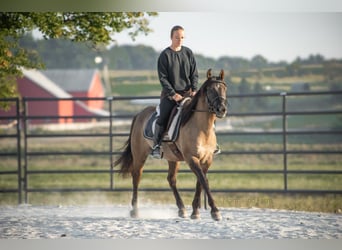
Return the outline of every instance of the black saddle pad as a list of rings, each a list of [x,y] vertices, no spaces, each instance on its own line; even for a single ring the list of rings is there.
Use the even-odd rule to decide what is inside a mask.
[[[177,138],[179,134],[181,118],[181,115],[180,115],[182,111],[183,105],[191,99],[188,97],[183,100],[180,106],[175,106],[172,111],[169,120],[166,132],[163,137],[163,141],[167,141],[168,142],[172,141],[176,141]],[[153,128],[154,128],[153,123],[157,120],[157,116],[158,114],[156,110],[150,117],[148,120],[144,129],[144,136],[145,138],[153,140],[154,131]]]
[[[156,111],[153,113],[152,114],[148,120],[148,121],[144,129],[144,136],[145,138],[153,140],[154,131],[153,130],[153,126],[152,126],[154,121],[156,121],[157,117],[157,113]]]
[[[171,131],[169,131],[170,129],[169,127],[168,129],[164,135],[162,141],[170,142],[171,141],[175,141],[177,138],[179,133],[180,125],[180,117],[179,115],[176,121],[176,117],[173,117],[171,121],[171,122],[175,122],[175,123]],[[157,119],[157,112],[154,112],[148,120],[144,129],[144,137],[148,139],[153,140],[154,134],[154,128],[153,124]]]

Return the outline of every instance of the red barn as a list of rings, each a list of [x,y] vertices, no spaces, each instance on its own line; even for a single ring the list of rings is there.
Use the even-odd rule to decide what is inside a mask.
[[[101,78],[98,70],[88,69],[67,70],[57,69],[48,70],[42,71],[42,73],[64,90],[74,97],[105,97],[105,91],[101,81]],[[102,109],[104,104],[102,100],[101,101],[95,100],[90,100],[86,102],[86,103],[89,108],[94,109]]]
[[[17,79],[17,86],[19,94],[22,97],[66,98],[72,97],[53,82],[37,70],[23,70],[24,77]],[[60,100],[56,101],[27,101],[27,112],[29,116],[72,116],[73,114],[73,105],[72,101],[63,101]],[[51,123],[68,123],[72,122],[72,118],[66,119],[61,118],[59,119],[41,118],[43,119],[35,119],[28,121],[32,124]]]
[[[18,78],[17,81],[18,92],[21,97],[33,97],[56,98],[70,98],[74,96],[77,97],[103,97],[104,93],[99,75],[96,70],[89,71],[79,70],[68,71],[66,74],[58,73],[62,75],[68,75],[71,79],[75,79],[75,81],[65,80],[65,85],[70,92],[65,91],[61,86],[57,84],[47,76],[46,71],[44,74],[37,70],[23,70],[23,78]],[[103,105],[103,101],[90,101],[86,104],[80,101],[58,100],[54,101],[46,100],[41,101],[27,101],[27,112],[29,116],[41,116],[43,119],[33,119],[29,120],[29,124],[56,123],[69,123],[74,122],[72,118],[64,118],[52,119],[48,116],[67,116],[80,115],[84,116],[99,115],[107,115],[106,111],[102,110]],[[13,106],[8,112],[0,110],[0,115],[6,116],[15,115],[15,109]],[[81,84],[80,78],[75,77],[78,75],[83,75],[85,84]],[[89,121],[93,119],[75,119],[74,121],[80,122]],[[69,86],[70,82],[75,82],[76,87]],[[55,72],[55,78],[59,74]],[[90,79],[86,80],[86,76],[90,77]],[[88,73],[84,75],[81,73]],[[70,90],[75,90],[74,92]]]

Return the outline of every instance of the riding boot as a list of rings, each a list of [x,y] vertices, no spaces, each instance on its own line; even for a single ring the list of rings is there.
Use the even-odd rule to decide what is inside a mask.
[[[155,124],[155,131],[153,140],[154,142],[154,146],[152,148],[151,156],[154,158],[160,159],[162,158],[160,152],[160,148],[162,140],[162,136],[164,132],[165,128],[159,125],[160,124]]]

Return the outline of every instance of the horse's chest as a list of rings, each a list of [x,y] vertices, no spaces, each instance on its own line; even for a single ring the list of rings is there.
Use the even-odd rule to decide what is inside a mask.
[[[215,145],[207,143],[202,143],[197,146],[197,151],[199,158],[203,160],[208,160],[206,159],[212,158],[213,153],[215,149]]]

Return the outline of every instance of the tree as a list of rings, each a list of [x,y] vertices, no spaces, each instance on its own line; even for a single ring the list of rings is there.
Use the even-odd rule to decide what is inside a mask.
[[[250,86],[247,80],[245,80],[247,79],[243,77],[240,82],[238,89],[239,90],[239,94],[241,94],[241,95],[250,93]]]
[[[23,48],[30,50],[34,50],[38,53],[40,58],[44,63],[44,64],[47,69],[56,68],[60,69],[91,68],[95,68],[95,63],[94,58],[102,53],[100,53],[93,49],[89,49],[89,45],[85,42],[73,42],[69,40],[61,39],[51,39],[47,40],[43,39],[33,38],[32,34],[28,34],[19,39],[19,45]],[[103,54],[105,54],[104,50]]]
[[[266,107],[266,98],[264,97],[256,97],[254,103],[254,107],[259,109],[262,108]],[[253,93],[256,94],[261,94],[263,91],[262,85],[258,82],[256,82],[253,87]]]
[[[240,82],[238,86],[238,93],[241,95],[249,94],[251,89],[250,86],[250,85],[246,79],[246,78],[243,77]],[[241,112],[247,111],[249,107],[249,98],[240,97],[238,106],[240,107],[239,110]]]
[[[216,62],[215,59],[211,58],[212,57],[207,57],[203,55],[199,54],[195,54],[195,57],[198,69],[201,70],[201,69],[206,70],[213,67],[214,66]],[[226,68],[221,67],[227,72],[230,71]]]
[[[341,64],[336,61],[337,60],[331,59],[333,60],[327,60],[323,65],[325,79],[329,84],[335,81],[341,74]]]
[[[301,59],[299,57],[296,59],[297,60],[293,62],[287,66],[286,65],[286,70],[289,76],[298,76],[300,75],[301,63]]]
[[[266,60],[263,56],[259,55],[255,55],[257,56],[254,56],[251,60],[250,64],[251,68],[256,68],[254,69],[262,70],[262,69],[267,67],[268,65],[267,58]]]
[[[19,38],[28,32],[36,29],[40,31],[45,39],[60,38],[78,42],[88,42],[90,47],[97,49],[103,47],[114,40],[113,35],[127,29],[131,30],[129,34],[133,40],[141,33],[147,35],[150,31],[148,17],[157,15],[157,13],[151,12],[102,12],[98,13],[92,12],[42,12],[38,13],[32,12],[0,12],[0,98],[5,97],[13,97],[17,95],[15,87],[15,78],[22,76],[22,68],[41,68],[45,65],[40,61],[36,52],[27,50],[21,47],[18,42]]]
[[[215,67],[220,68],[221,68],[232,71],[238,70],[240,71],[247,70],[248,68],[248,60],[241,57],[233,57],[223,56],[218,59],[216,64]]]

